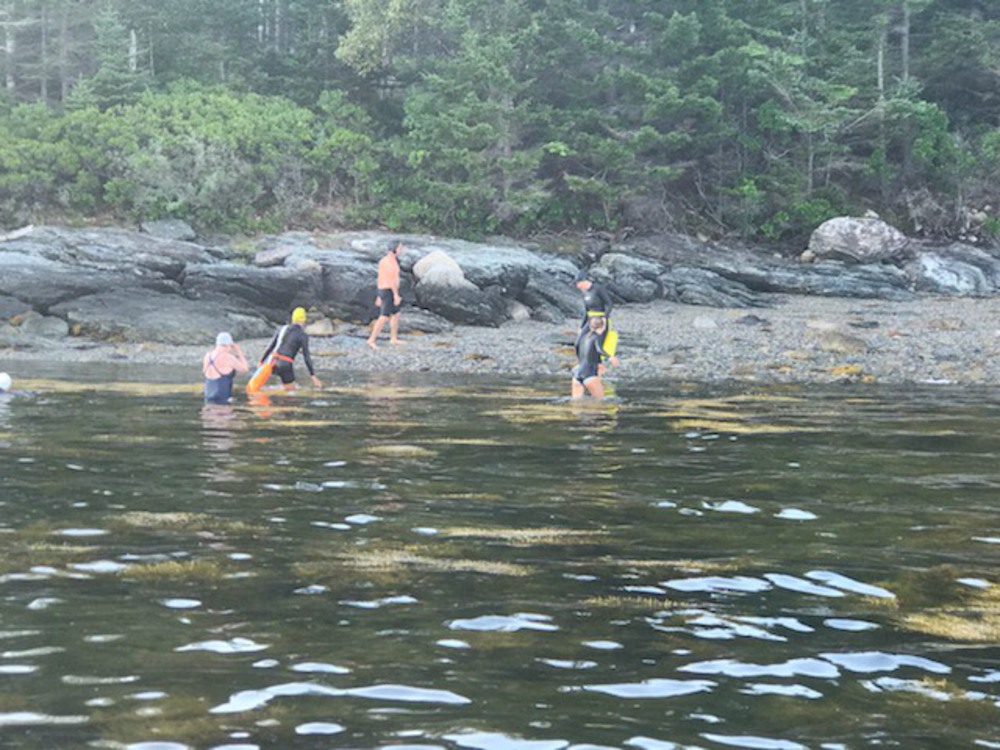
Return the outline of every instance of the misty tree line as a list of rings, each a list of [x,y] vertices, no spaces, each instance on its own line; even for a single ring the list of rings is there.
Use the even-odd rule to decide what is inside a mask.
[[[121,221],[179,216],[208,229],[240,231],[329,224],[374,225],[468,236],[576,229],[653,231],[671,229],[797,245],[819,221],[834,215],[872,210],[912,233],[996,238],[1000,224],[1000,3],[990,0],[198,0],[0,0],[0,224],[108,216]]]

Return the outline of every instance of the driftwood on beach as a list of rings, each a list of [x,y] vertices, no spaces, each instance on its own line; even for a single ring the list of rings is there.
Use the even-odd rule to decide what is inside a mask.
[[[668,300],[695,305],[731,308],[769,307],[788,294],[906,301],[924,293],[992,297],[1000,288],[1000,252],[959,244],[932,246],[903,241],[889,256],[872,260],[811,252],[810,262],[752,249],[726,246],[675,234],[616,241],[606,238],[585,239],[572,249],[507,241],[474,243],[453,239],[368,232],[328,234],[293,232],[259,238],[246,247],[208,245],[195,241],[193,232],[150,233],[116,228],[84,229],[32,226],[0,235],[0,343],[29,346],[32,339],[72,335],[101,340],[188,344],[209,340],[219,330],[229,330],[238,338],[264,337],[295,306],[302,305],[327,318],[364,323],[371,315],[376,264],[387,242],[402,239],[403,294],[409,326],[437,332],[455,323],[494,327],[512,318],[559,322],[578,314],[581,302],[572,281],[579,269],[587,267],[621,304]]]

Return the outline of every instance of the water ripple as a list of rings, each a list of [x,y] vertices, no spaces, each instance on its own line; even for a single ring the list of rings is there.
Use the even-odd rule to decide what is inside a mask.
[[[717,683],[705,680],[683,680],[654,678],[635,683],[622,683],[589,685],[583,686],[583,690],[625,698],[647,699],[676,697],[703,692],[711,692]]]
[[[860,582],[846,576],[830,571],[811,571],[804,574],[808,578],[820,581],[834,587],[866,596],[871,596],[881,598],[896,598],[892,592],[880,587]]]
[[[551,624],[551,617],[544,615],[528,613],[519,613],[511,616],[486,615],[475,618],[454,620],[449,625],[449,629],[496,632],[514,632],[523,629],[545,631],[555,631],[559,630],[558,626]]]
[[[65,600],[55,597],[40,597],[33,600],[27,605],[27,609],[34,611],[38,611],[46,609],[53,605],[63,603]]]
[[[748,514],[755,514],[760,512],[758,508],[749,505],[741,501],[728,500],[714,503],[703,502],[702,507],[706,509],[725,513]]]
[[[712,734],[702,734],[705,739],[727,746],[745,748],[753,750],[810,750],[807,746],[791,741],[746,735],[742,736],[735,736]]]
[[[228,701],[210,709],[210,713],[217,714],[237,713],[254,710],[262,707],[277,697],[315,696],[324,697],[336,697],[344,695],[344,691],[312,683],[285,683],[265,688],[240,691],[231,695]]]
[[[327,722],[309,722],[297,726],[295,730],[296,734],[301,735],[331,735],[340,733],[345,731],[345,727],[339,724]]]
[[[843,592],[837,589],[817,585],[798,577],[786,574],[778,573],[770,573],[763,576],[768,580],[772,582],[777,587],[801,593],[832,598],[839,598],[844,596]]]
[[[627,747],[634,747],[643,750],[703,750],[693,746],[681,745],[673,742],[660,740],[643,736],[638,736],[626,740],[623,744]]]
[[[32,674],[38,670],[38,666],[26,664],[9,664],[5,665],[0,665],[0,675],[21,675]]]
[[[318,662],[303,662],[291,666],[291,670],[295,672],[310,673],[347,674],[352,671],[348,668],[333,664]]]
[[[32,648],[10,651],[0,652],[0,658],[13,659],[27,658],[65,652],[67,648],[59,646],[41,646]]]
[[[424,703],[435,703],[457,705],[463,705],[471,703],[470,699],[448,690],[424,688],[418,688],[404,685],[390,684],[348,689],[344,694],[368,699]]]
[[[126,684],[138,681],[140,678],[136,675],[115,676],[105,677],[82,675],[63,675],[60,680],[65,684],[80,686],[112,685]]]
[[[200,600],[179,598],[161,600],[160,603],[164,606],[171,609],[192,609],[200,607],[202,603]]]
[[[558,669],[577,670],[593,669],[598,666],[598,662],[587,660],[560,660],[554,659],[538,658],[536,661]]]
[[[473,750],[562,750],[568,747],[570,743],[563,740],[527,740],[496,732],[469,732],[444,735],[444,739],[448,740],[463,748],[469,748]]]
[[[787,508],[774,515],[775,517],[780,519],[787,520],[806,521],[817,520],[818,516],[812,512],[794,508]]]
[[[830,618],[823,621],[824,625],[832,629],[850,632],[861,632],[880,628],[878,624],[860,620],[839,618]]]
[[[351,696],[365,699],[417,703],[430,703],[452,705],[463,705],[471,703],[470,699],[448,690],[415,687],[395,684],[386,684],[347,689],[334,688],[314,683],[297,683],[282,684],[261,689],[240,691],[232,695],[226,703],[210,709],[210,713],[234,713],[252,710],[262,707],[277,697],[317,696],[322,697],[338,697]]]
[[[823,697],[823,694],[811,688],[799,684],[785,685],[766,683],[751,683],[744,688],[739,692],[750,695],[776,695],[790,697],[797,697],[809,699],[818,699]]]
[[[436,642],[436,645],[446,648],[455,649],[467,649],[472,648],[470,644],[464,641],[456,639],[443,639]]]
[[[201,651],[207,651],[222,654],[247,653],[265,650],[268,646],[257,643],[248,638],[237,637],[227,641],[221,640],[212,640],[194,643],[175,648],[176,652]]]
[[[757,578],[742,576],[731,577],[713,576],[705,576],[668,580],[660,583],[662,585],[675,590],[689,592],[756,593],[769,590],[772,586],[765,581]]]
[[[97,573],[101,574],[118,573],[126,569],[126,565],[121,563],[109,560],[99,560],[91,562],[71,564],[69,567],[75,570],[87,573]]]
[[[828,662],[813,658],[795,658],[784,662],[769,664],[761,664],[747,663],[732,659],[722,659],[697,662],[680,667],[677,671],[701,674],[721,674],[732,677],[758,677],[762,676],[779,677],[805,676],[826,679],[834,679],[840,676],[839,670]]]
[[[597,650],[604,650],[608,651],[612,650],[616,650],[624,648],[623,644],[615,641],[605,640],[592,640],[590,641],[584,641],[583,645],[589,648]]]
[[[342,600],[340,603],[346,606],[363,609],[378,609],[388,605],[406,605],[419,603],[418,599],[409,595],[396,595],[368,601],[350,600]]]
[[[871,692],[905,692],[917,694],[939,701],[945,702],[956,698],[956,694],[937,689],[924,681],[911,680],[889,677],[881,677],[874,680],[861,682],[862,686]],[[969,694],[965,693],[964,698],[969,699]]]
[[[859,673],[888,672],[894,671],[902,667],[910,666],[937,674],[947,674],[951,673],[951,668],[941,663],[921,657],[907,655],[891,654],[877,651],[867,652],[837,653],[822,653],[821,657],[850,671]]]
[[[83,716],[54,716],[36,712],[22,711],[18,712],[0,713],[0,727],[25,726],[68,725],[83,724],[89,722],[89,717]]]

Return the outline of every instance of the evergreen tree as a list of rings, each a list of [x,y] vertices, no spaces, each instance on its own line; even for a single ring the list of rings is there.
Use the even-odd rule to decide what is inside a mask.
[[[109,5],[102,9],[93,21],[96,38],[96,55],[98,66],[96,73],[76,86],[72,92],[68,104],[76,108],[91,106],[107,109],[133,102],[147,87],[149,82],[140,65],[137,36],[134,30],[127,29],[117,11]]]

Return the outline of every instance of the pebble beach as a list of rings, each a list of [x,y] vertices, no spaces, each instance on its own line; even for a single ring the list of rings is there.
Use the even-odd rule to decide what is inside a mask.
[[[619,367],[610,369],[609,378],[617,382],[657,379],[714,383],[742,381],[761,384],[806,383],[844,383],[1000,385],[999,299],[928,297],[906,302],[812,297],[780,296],[768,308],[722,309],[661,302],[617,306],[612,319],[620,334]],[[408,330],[404,307],[401,330],[402,346],[391,346],[385,333],[377,352],[365,345],[366,327],[334,320],[332,335],[310,337],[317,374],[328,387],[350,373],[438,373],[520,377],[569,378],[578,318],[559,323],[520,321],[493,328],[458,326],[446,332],[431,334]],[[27,349],[0,351],[0,368],[30,377],[31,362],[120,362],[171,365],[175,377],[179,366],[190,365],[192,379],[200,380],[200,358],[213,342],[183,347],[151,343],[109,344],[72,338]],[[239,342],[251,363],[260,357],[268,342],[263,339]]]

